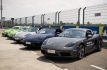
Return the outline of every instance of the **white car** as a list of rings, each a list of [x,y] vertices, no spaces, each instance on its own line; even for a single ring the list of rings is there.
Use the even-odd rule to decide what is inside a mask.
[[[17,34],[13,37],[15,41],[22,42],[23,42],[23,40],[27,35],[31,35],[32,33],[32,35],[37,33],[39,31],[39,27],[30,27],[29,29],[24,32],[20,32],[16,33]]]

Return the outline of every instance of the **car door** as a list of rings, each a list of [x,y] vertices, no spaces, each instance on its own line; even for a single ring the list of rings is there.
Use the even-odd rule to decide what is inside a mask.
[[[91,30],[87,30],[86,33],[86,37],[87,35],[87,34],[91,34],[93,36],[90,38],[86,38],[86,51],[91,51],[89,50],[93,49],[94,43],[93,34]]]

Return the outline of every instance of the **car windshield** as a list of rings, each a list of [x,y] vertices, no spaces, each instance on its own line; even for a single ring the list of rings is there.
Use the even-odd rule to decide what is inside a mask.
[[[25,31],[29,30],[28,29],[28,27],[21,27],[20,30]]]
[[[26,31],[31,32],[37,32],[38,28],[39,27],[31,27]]]
[[[55,29],[47,28],[43,28],[45,29],[42,29],[36,33],[40,34],[54,34],[55,33]]]
[[[12,27],[12,29],[19,29],[21,27]]]
[[[85,31],[81,30],[66,30],[60,34],[60,35],[58,36],[63,37],[76,38],[84,38],[85,36]]]

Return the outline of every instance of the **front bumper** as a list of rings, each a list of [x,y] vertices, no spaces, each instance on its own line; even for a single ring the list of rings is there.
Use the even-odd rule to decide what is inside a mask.
[[[9,39],[10,38],[13,38],[14,34],[8,34]]]
[[[18,41],[24,43],[24,38],[19,37],[15,37],[14,35],[13,39],[16,41]]]
[[[24,41],[25,45],[31,47],[40,47],[41,46],[43,42],[39,41],[34,42],[30,42]]]
[[[2,36],[7,36],[7,34],[6,33],[2,33]]]
[[[47,51],[50,49],[41,49],[41,53],[46,56],[51,57],[66,57],[77,58],[77,51],[69,50],[55,50],[54,49],[55,53],[51,53]]]

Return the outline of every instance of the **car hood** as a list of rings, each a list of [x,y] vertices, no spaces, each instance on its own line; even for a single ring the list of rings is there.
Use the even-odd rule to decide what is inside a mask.
[[[11,30],[8,34],[9,35],[13,35],[14,37],[16,33],[21,32],[20,30]]]
[[[11,30],[10,33],[15,33],[19,32],[19,30]]]
[[[47,43],[46,44],[47,49],[48,48],[52,48],[50,49],[55,48],[53,49],[57,48],[68,47],[65,45],[71,44],[75,44],[79,41],[84,39],[82,38],[72,38],[60,37],[55,37],[48,39]]]
[[[26,37],[25,38],[26,41],[35,41],[40,40],[38,41],[43,41],[47,38],[49,37],[53,37],[55,35],[51,34],[32,34],[34,35],[30,35]]]
[[[24,37],[28,34],[36,34],[36,32],[20,32],[16,33],[15,37],[16,37],[19,38],[17,37],[22,38],[26,38]]]
[[[7,29],[2,32],[6,32],[6,33],[11,31],[13,29]]]

